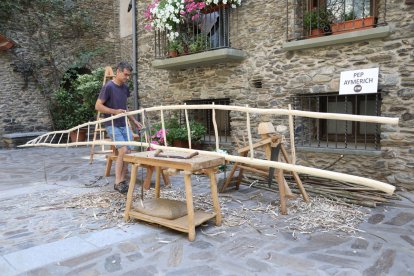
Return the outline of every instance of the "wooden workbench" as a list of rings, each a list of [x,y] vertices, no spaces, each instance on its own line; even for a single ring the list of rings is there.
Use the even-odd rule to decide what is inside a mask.
[[[202,155],[198,155],[188,159],[154,157],[154,151],[126,154],[123,160],[132,164],[131,175],[125,211],[125,220],[129,220],[131,217],[141,220],[159,224],[182,232],[188,233],[189,240],[192,241],[195,239],[195,227],[210,219],[215,218],[216,225],[220,225],[222,220],[220,207],[218,198],[216,176],[215,178],[214,168],[224,164],[224,158]],[[184,171],[184,180],[186,197],[187,215],[173,220],[156,217],[140,213],[132,208],[132,204],[133,192],[135,187],[137,170],[140,166],[145,166],[147,165],[156,167],[156,173],[155,194],[156,198],[160,198],[160,178],[161,168],[171,168]],[[194,211],[192,193],[191,174],[202,169],[210,178],[210,186],[214,212],[210,213],[201,211]],[[186,154],[178,152],[166,151],[163,155],[185,156]]]

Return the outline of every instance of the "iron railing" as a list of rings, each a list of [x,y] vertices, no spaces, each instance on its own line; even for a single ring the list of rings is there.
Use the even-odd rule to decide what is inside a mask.
[[[238,31],[238,19],[237,10],[226,5],[224,6],[216,6],[213,8],[207,8],[195,16],[188,17],[179,24],[179,36],[173,42],[168,39],[169,30],[154,32],[155,59],[162,59],[172,57],[170,50],[172,43],[179,43],[178,55],[185,55],[223,48],[236,48],[235,44]]]
[[[372,151],[380,150],[380,128],[378,124],[372,123],[337,120],[317,119],[311,118],[295,117],[294,123],[295,133],[295,144],[299,147],[345,149]],[[298,110],[320,112],[380,116],[381,104],[381,94],[338,95],[337,93],[324,93],[326,94],[298,95],[293,97],[294,108]]]
[[[286,36],[288,41],[304,39],[337,34],[381,26],[387,24],[386,18],[387,4],[387,0],[286,0]]]
[[[211,109],[200,109],[198,110],[188,110],[188,115],[190,120],[194,120],[201,123],[205,126],[207,131],[205,136],[203,140],[202,140],[204,144],[215,144],[215,134],[213,122],[213,114]],[[220,143],[227,143],[231,142],[230,115],[230,111],[226,110],[216,110],[215,113],[218,132],[219,140]],[[190,105],[214,104],[221,105],[230,105],[230,98],[222,98],[220,99],[205,99],[191,100],[185,101],[185,104]],[[181,111],[180,116],[180,124],[185,126],[185,115],[183,111]]]

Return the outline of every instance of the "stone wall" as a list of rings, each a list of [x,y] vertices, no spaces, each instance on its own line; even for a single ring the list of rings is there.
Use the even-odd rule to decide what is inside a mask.
[[[49,130],[53,127],[49,115],[46,101],[39,87],[39,82],[50,83],[49,91],[54,91],[64,73],[70,66],[79,61],[79,57],[71,54],[79,50],[86,52],[99,50],[95,56],[85,65],[92,70],[100,66],[113,65],[120,59],[119,40],[119,23],[116,2],[108,0],[79,2],[87,4],[81,8],[90,14],[94,23],[91,36],[84,36],[80,35],[74,39],[62,41],[53,49],[54,61],[57,71],[45,69],[41,72],[33,72],[38,75],[34,79],[31,75],[26,83],[22,74],[14,71],[11,64],[15,62],[16,56],[29,59],[41,54],[33,47],[33,41],[37,39],[39,34],[33,34],[21,24],[24,20],[20,21],[15,19],[5,28],[6,35],[13,39],[19,45],[11,51],[0,51],[0,118],[0,138],[3,134],[15,132],[27,132],[45,130]],[[53,24],[65,24],[57,21]]]
[[[154,58],[153,33],[144,30],[144,22],[138,21],[138,69],[140,104],[144,107],[175,104],[191,99],[230,98],[233,105],[267,108],[287,108],[291,95],[305,93],[337,92],[339,87],[339,76],[341,71],[376,67],[380,67],[379,86],[383,93],[382,115],[401,118],[399,126],[381,126],[381,153],[376,156],[353,154],[347,154],[330,169],[385,181],[398,186],[413,189],[414,167],[414,20],[412,16],[414,9],[409,1],[387,1],[386,19],[392,31],[391,35],[385,38],[295,51],[284,51],[281,46],[286,42],[286,10],[285,1],[259,1],[245,0],[238,11],[239,24],[238,28],[237,45],[247,54],[247,58],[241,63],[218,64],[196,68],[173,71],[152,69],[151,63]],[[339,153],[308,152],[298,150],[298,164],[322,168],[329,165],[339,157]],[[232,135],[241,138],[246,132],[244,118],[241,114],[231,113]],[[275,125],[281,123],[287,125],[286,118],[265,118],[257,116],[252,118],[252,125],[262,120],[271,119]],[[139,1],[138,6],[138,18],[142,18],[144,7],[150,1]],[[128,38],[121,43],[128,46],[123,49],[123,58],[130,57]],[[262,80],[262,88],[255,88],[253,80]]]

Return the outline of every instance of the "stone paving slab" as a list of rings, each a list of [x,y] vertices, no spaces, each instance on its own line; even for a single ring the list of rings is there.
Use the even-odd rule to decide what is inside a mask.
[[[76,256],[84,254],[95,249],[97,247],[77,237],[72,237],[60,241],[49,243],[4,255],[4,259],[15,269],[19,272],[27,271],[55,262]]]
[[[58,202],[89,193],[99,193],[112,191],[113,176],[108,178],[108,183],[101,179],[104,169],[104,160],[99,155],[92,165],[88,164],[89,148],[80,147],[69,149],[35,148],[10,150],[0,150],[0,239],[0,275],[199,275],[414,275],[414,194],[403,193],[401,201],[371,209],[365,221],[358,226],[361,231],[351,235],[338,232],[327,232],[301,233],[284,230],[286,225],[281,218],[255,212],[251,220],[238,226],[215,226],[212,220],[196,229],[196,240],[190,243],[185,234],[152,224],[135,221],[128,224],[121,223],[108,226],[106,220],[99,217],[95,219],[91,211],[77,208],[60,208]],[[229,199],[225,208],[237,210],[252,208],[278,199],[275,193],[242,186],[239,191],[232,190],[219,197]],[[193,176],[193,193],[208,196],[208,179],[201,176]],[[183,189],[182,176],[172,177],[172,189]]]

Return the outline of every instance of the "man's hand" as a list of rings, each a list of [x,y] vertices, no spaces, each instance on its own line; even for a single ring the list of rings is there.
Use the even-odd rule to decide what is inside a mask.
[[[116,115],[124,113],[126,113],[126,110],[120,109],[114,109],[114,113],[112,114]]]
[[[133,121],[139,131],[140,130],[142,129],[142,125],[136,120]]]

